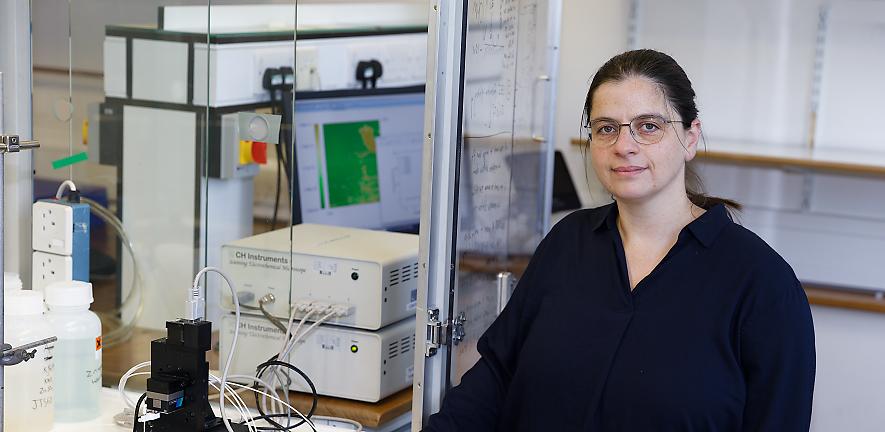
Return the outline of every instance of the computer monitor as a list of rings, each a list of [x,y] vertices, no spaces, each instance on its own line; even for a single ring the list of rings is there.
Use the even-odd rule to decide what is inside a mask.
[[[563,154],[557,149],[554,156],[553,186],[552,201],[552,213],[579,209],[582,207],[581,202],[572,177],[565,161]]]
[[[300,222],[416,232],[419,221],[424,109],[424,86],[403,88],[307,92],[297,92],[295,99],[295,162],[297,177],[296,211],[300,210]]]

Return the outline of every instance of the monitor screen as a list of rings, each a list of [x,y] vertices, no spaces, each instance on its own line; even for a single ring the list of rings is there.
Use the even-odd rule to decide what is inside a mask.
[[[552,203],[552,211],[553,213],[578,209],[582,207],[581,202],[572,177],[565,161],[563,154],[557,149],[554,156],[553,186]]]
[[[424,107],[424,90],[422,86],[411,88],[298,93],[295,99],[295,137],[297,184],[302,222],[378,229],[415,230],[419,221]]]

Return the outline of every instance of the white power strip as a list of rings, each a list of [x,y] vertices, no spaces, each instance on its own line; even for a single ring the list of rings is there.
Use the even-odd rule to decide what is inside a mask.
[[[34,250],[53,254],[70,256],[73,252],[73,224],[74,212],[72,206],[46,201],[39,201],[33,204],[32,246]]]
[[[33,204],[32,241],[33,252],[32,259],[32,289],[42,291],[53,282],[72,280],[89,281],[89,205],[58,200],[41,200]]]
[[[73,258],[69,256],[56,255],[39,251],[34,251],[32,257],[32,289],[38,291],[44,291],[45,287],[54,282],[73,280]]]

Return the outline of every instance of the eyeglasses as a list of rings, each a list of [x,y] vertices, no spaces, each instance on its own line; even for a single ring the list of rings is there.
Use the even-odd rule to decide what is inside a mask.
[[[602,119],[590,121],[588,125],[590,136],[590,144],[601,147],[607,147],[612,145],[618,140],[621,128],[625,126],[629,127],[631,135],[636,142],[643,145],[650,145],[659,143],[662,140],[665,133],[665,126],[670,123],[681,123],[681,120],[668,120],[660,116],[654,115],[643,115],[633,119],[628,123],[621,124],[609,119]]]

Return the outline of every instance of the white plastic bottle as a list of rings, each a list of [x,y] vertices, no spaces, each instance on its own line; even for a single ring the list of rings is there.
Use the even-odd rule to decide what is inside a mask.
[[[15,365],[4,367],[5,386],[4,391],[4,431],[29,431],[42,432],[51,431],[53,424],[53,344],[36,347],[35,357]],[[34,342],[53,336],[50,326],[44,314],[43,294],[28,289],[5,293],[4,300],[4,341],[14,347]]]
[[[23,286],[22,282],[18,273],[10,272],[4,272],[4,292],[8,292],[22,290]]]
[[[54,384],[55,418],[56,422],[75,422],[89,420],[99,416],[99,401],[102,377],[102,346],[101,323],[97,315],[88,309],[93,300],[91,283],[76,281],[54,282],[46,287],[46,302],[49,310],[47,317],[52,330],[58,338],[54,351],[55,369]]]

